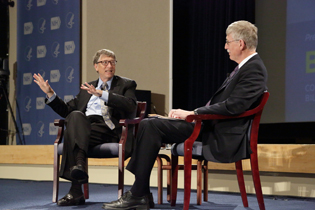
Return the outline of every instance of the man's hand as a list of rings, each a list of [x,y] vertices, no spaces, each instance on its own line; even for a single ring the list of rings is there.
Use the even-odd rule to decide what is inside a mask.
[[[49,98],[54,95],[54,91],[51,87],[48,82],[48,80],[45,81],[42,76],[38,73],[33,75],[34,81],[41,89],[44,93],[46,93]]]
[[[188,111],[180,109],[174,109],[170,111],[168,117],[174,118],[181,119],[185,120],[188,115],[194,115],[194,112],[192,111]]]
[[[92,94],[98,97],[101,97],[102,96],[102,92],[104,91],[100,90],[97,90],[93,85],[89,85],[86,81],[84,84],[82,84],[80,88],[87,91],[89,94]]]

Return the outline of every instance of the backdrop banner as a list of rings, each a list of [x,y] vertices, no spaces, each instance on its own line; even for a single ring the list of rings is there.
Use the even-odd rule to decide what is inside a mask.
[[[62,118],[49,107],[45,103],[46,96],[33,80],[33,73],[40,73],[50,84],[56,93],[66,101],[70,100],[78,93],[80,84],[80,1],[76,0],[39,0],[35,1],[30,0],[26,1],[19,1],[17,5],[17,78],[16,86],[17,94],[17,122],[19,129],[22,142],[16,135],[17,144],[25,144],[29,145],[42,144],[53,144],[57,134],[57,127],[53,125],[54,119]]]

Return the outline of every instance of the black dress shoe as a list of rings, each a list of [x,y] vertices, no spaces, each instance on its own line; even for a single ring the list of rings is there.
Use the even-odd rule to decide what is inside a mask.
[[[149,210],[150,208],[149,203],[148,196],[136,197],[132,195],[131,191],[129,191],[124,194],[117,200],[109,203],[104,203],[102,208],[104,209],[111,210],[127,210],[131,209],[140,210]]]
[[[86,171],[82,165],[76,165],[70,168],[70,175],[73,179],[77,180],[80,184],[83,184],[88,182],[88,173],[87,175]]]
[[[155,205],[152,193],[150,192],[147,196],[148,198],[150,209],[153,208],[154,208]]]
[[[58,199],[57,205],[60,206],[70,206],[81,205],[85,204],[85,202],[84,195],[78,196],[80,197],[75,198],[70,194],[68,192],[68,194],[64,196],[64,197],[59,200]]]

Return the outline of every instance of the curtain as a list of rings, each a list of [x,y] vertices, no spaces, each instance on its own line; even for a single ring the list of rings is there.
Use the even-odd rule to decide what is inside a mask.
[[[255,22],[255,0],[174,0],[173,3],[173,108],[180,108],[188,110],[192,110],[200,106],[204,106],[215,92],[221,85],[229,72],[233,70],[238,63],[230,60],[228,54],[224,48],[226,37],[225,31],[228,25],[233,22],[239,20],[246,20],[254,24]]]

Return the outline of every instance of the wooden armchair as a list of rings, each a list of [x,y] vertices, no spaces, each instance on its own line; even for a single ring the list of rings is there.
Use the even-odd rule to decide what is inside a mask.
[[[124,172],[125,150],[125,146],[127,138],[129,125],[135,125],[134,130],[134,135],[136,135],[138,125],[145,115],[146,106],[146,102],[139,102],[138,100],[137,105],[136,118],[132,119],[121,119],[119,123],[122,127],[122,132],[121,137],[119,143],[105,143],[97,146],[93,148],[93,150],[88,152],[88,158],[118,158],[118,198],[123,194],[124,182]],[[54,156],[53,179],[53,194],[52,201],[56,203],[58,199],[59,183],[59,174],[60,156],[62,153],[63,145],[62,140],[64,132],[64,120],[59,119],[54,121],[55,126],[58,126],[58,134],[56,139],[54,143]],[[85,199],[89,199],[89,192],[88,183],[84,185],[84,193]],[[86,160],[87,164],[86,168],[88,171],[88,159]]]
[[[206,160],[203,165],[201,164],[204,159],[202,155],[202,146],[201,142],[195,142],[200,132],[201,126],[203,120],[209,120],[232,119],[253,116],[253,117],[250,129],[250,145],[252,152],[250,156],[251,170],[257,198],[260,210],[265,210],[264,200],[262,193],[258,164],[257,147],[259,125],[263,109],[269,97],[269,92],[265,91],[262,97],[259,105],[253,109],[236,116],[212,115],[191,115],[187,116],[186,121],[191,122],[195,121],[195,125],[194,130],[190,137],[185,142],[178,144],[174,144],[172,147],[171,163],[163,166],[159,164],[162,161],[158,161],[158,173],[161,174],[161,170],[165,169],[170,170],[172,179],[171,182],[170,198],[171,206],[175,206],[177,193],[177,184],[178,170],[184,168],[184,210],[188,210],[189,208],[191,189],[191,169],[197,169],[197,204],[201,204],[201,170],[204,169],[204,200],[207,201],[208,175],[207,177],[208,169]],[[242,160],[235,162],[238,182],[244,207],[248,207],[248,203],[244,180],[242,165]],[[184,156],[184,165],[182,166],[178,165],[178,156]],[[199,160],[197,166],[192,167],[192,158]],[[158,194],[159,197],[162,194]],[[160,188],[161,185],[157,186]],[[160,193],[161,189],[158,190]]]

